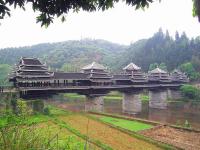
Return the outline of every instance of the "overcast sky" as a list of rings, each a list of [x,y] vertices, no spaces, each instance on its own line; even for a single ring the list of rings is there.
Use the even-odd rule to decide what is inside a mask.
[[[108,10],[104,12],[100,12],[88,13],[89,12],[68,13],[66,22],[62,23],[59,19],[55,19],[53,24],[50,25],[47,29],[43,27],[41,28],[40,24],[37,24],[35,18],[37,15],[33,13],[33,12],[28,5],[26,8],[28,10],[24,11],[19,9],[12,11],[12,16],[0,21],[1,22],[0,29],[0,48],[26,46],[40,43],[53,42],[57,42],[69,40],[77,40],[85,38],[100,39],[104,39],[113,42],[127,45],[140,39],[151,37],[161,26],[165,31],[167,28],[172,36],[177,29],[180,33],[181,32],[185,31],[190,38],[195,37],[200,35],[200,24],[197,18],[192,18],[192,0],[162,0],[162,3],[157,2],[153,3],[148,9],[144,11],[140,10],[136,10],[132,7],[128,6],[123,3],[119,3],[115,5],[115,8]]]

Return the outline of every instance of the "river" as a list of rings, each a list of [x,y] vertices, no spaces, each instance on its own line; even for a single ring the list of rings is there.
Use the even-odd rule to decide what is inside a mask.
[[[129,116],[136,117],[149,120],[157,121],[165,123],[175,124],[184,125],[187,119],[187,122],[194,128],[200,129],[200,101],[199,103],[195,102],[182,102],[178,101],[164,102],[164,106],[167,102],[167,106],[161,109],[155,108],[150,108],[148,102],[143,102],[141,108],[142,106],[141,111],[135,114],[129,113],[123,113],[124,111],[122,107],[122,100],[115,100],[110,99],[104,101],[103,110],[106,113],[110,113],[124,115]],[[60,107],[73,111],[84,111],[85,109],[85,105],[87,104],[84,99],[79,99],[79,98],[71,100],[66,98],[62,99],[58,98],[50,98],[47,103],[52,103]]]

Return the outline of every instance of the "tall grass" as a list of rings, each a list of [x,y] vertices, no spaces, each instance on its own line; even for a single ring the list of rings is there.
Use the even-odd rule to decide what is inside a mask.
[[[89,148],[85,148],[85,142],[81,141],[74,136],[64,136],[66,137],[61,136],[62,130],[60,126],[55,132],[54,128],[49,127],[48,122],[49,121],[53,119],[53,115],[47,116],[45,116],[41,114],[33,115],[31,113],[30,109],[27,108],[26,102],[18,100],[17,105],[17,110],[18,114],[15,114],[8,110],[1,114],[0,115],[0,150],[85,150]],[[55,110],[51,112],[57,111],[55,112],[60,114],[62,112],[57,110]],[[41,126],[43,124],[46,126]],[[41,124],[39,123],[44,122]]]

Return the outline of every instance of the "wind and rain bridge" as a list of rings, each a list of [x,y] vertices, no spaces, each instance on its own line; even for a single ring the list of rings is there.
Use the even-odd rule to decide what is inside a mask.
[[[180,97],[181,95],[179,90],[180,86],[190,81],[184,73],[177,70],[170,74],[167,72],[158,68],[155,69],[147,73],[142,72],[141,68],[136,65],[132,63],[123,68],[122,73],[118,74],[114,74],[108,71],[108,69],[102,65],[94,62],[82,68],[82,71],[73,73],[65,72],[59,72],[49,71],[47,65],[42,63],[39,59],[35,58],[30,58],[22,57],[16,65],[13,71],[9,76],[9,81],[13,83],[15,89],[19,92],[19,96],[26,99],[40,97],[49,96],[60,93],[77,93],[86,96],[87,101],[92,102],[88,109],[100,109],[103,104],[103,96],[112,91],[119,91],[123,93],[123,107],[126,107],[127,112],[129,111],[129,107],[134,107],[138,105],[141,105],[140,94],[144,90],[149,91],[150,102],[150,106],[155,107],[160,107],[160,101],[165,100],[168,98],[176,99]]]

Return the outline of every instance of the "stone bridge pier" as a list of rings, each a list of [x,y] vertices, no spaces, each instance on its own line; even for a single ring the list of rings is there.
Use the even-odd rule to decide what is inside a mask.
[[[142,111],[142,103],[140,97],[140,92],[138,91],[136,92],[124,92],[123,94],[122,107],[123,113],[134,114],[136,114]]]
[[[183,97],[181,91],[178,89],[168,89],[168,99],[174,100],[181,99]]]
[[[149,106],[150,108],[165,109],[167,108],[168,90],[166,89],[156,89],[154,90],[150,90],[149,93]]]
[[[85,107],[85,111],[92,111],[103,112],[104,108],[104,97],[102,96],[86,96]]]

